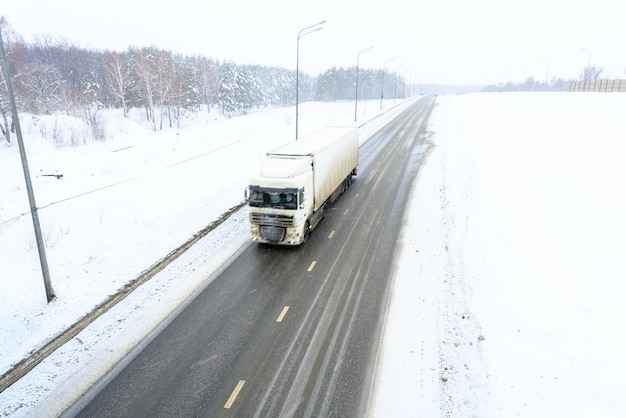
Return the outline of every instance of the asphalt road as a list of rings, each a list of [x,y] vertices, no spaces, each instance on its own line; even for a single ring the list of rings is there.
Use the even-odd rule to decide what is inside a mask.
[[[86,397],[90,401],[77,416],[84,417],[289,417],[297,416],[330,417],[360,417],[366,413],[390,291],[396,251],[407,200],[424,153],[427,121],[434,104],[434,98],[426,97],[411,106],[364,144],[360,149],[359,171],[354,183],[331,207],[326,217],[305,245],[294,248],[272,247],[251,243],[132,360]]]

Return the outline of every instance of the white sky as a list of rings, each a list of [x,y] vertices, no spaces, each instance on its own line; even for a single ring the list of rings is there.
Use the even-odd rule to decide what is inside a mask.
[[[519,82],[530,76],[542,81],[549,77],[577,78],[590,59],[592,65],[604,68],[604,78],[625,78],[626,60],[622,45],[626,35],[626,3],[622,0],[596,0],[592,2],[576,0],[433,0],[421,3],[398,0],[341,2],[337,0],[213,0],[201,3],[196,0],[154,1],[111,0],[93,3],[76,0],[22,0],[1,2],[0,11],[15,31],[30,41],[37,34],[66,39],[78,45],[100,49],[124,50],[129,46],[154,46],[183,53],[197,53],[220,60],[231,60],[239,64],[275,65],[295,70],[297,33],[302,29],[326,19],[323,29],[300,39],[300,69],[314,76],[334,66],[343,67],[355,66],[358,51],[374,46],[374,50],[360,56],[359,67],[364,68],[381,68],[388,59],[387,68],[404,75],[409,82],[460,84],[493,84],[510,81]]]

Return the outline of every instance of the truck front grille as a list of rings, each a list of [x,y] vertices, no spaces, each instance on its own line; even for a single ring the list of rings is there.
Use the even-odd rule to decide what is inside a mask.
[[[293,216],[271,214],[255,213],[251,213],[251,223],[256,225],[280,227],[284,228],[293,226]]]
[[[261,236],[264,240],[274,242],[280,242],[284,240],[285,236],[286,229],[284,227],[266,226],[260,226],[260,232]]]

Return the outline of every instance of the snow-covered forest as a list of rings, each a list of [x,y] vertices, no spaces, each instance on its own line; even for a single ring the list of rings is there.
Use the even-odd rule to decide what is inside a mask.
[[[82,128],[85,133],[75,140],[79,143],[91,139],[99,140],[106,139],[99,110],[110,108],[121,109],[125,116],[130,108],[143,109],[154,130],[162,130],[165,126],[178,127],[182,119],[191,112],[222,111],[226,116],[243,115],[247,110],[271,106],[294,105],[296,100],[296,72],[290,69],[252,65],[239,65],[233,62],[220,62],[210,57],[185,55],[153,46],[132,46],[122,52],[85,49],[64,41],[41,38],[32,43],[25,43],[20,35],[12,31],[6,19],[0,17],[0,25],[19,111],[36,115],[58,114],[76,117],[85,124]],[[355,96],[356,66],[349,68],[332,68],[315,77],[301,72],[299,76],[299,103],[310,100],[323,101],[353,100]],[[359,68],[358,97],[363,100],[379,98],[403,98],[410,93],[402,75],[389,72],[385,69]],[[11,142],[10,108],[5,88],[0,88],[1,129],[5,140]]]
[[[293,106],[296,101],[296,71],[292,69],[235,63],[198,55],[187,55],[153,46],[130,46],[124,51],[85,49],[67,41],[41,36],[29,44],[12,29],[6,18],[0,16],[0,25],[20,113],[35,115],[55,115],[53,119],[41,123],[42,135],[58,146],[75,146],[94,140],[107,140],[102,109],[119,109],[126,117],[131,108],[141,109],[154,131],[182,127],[182,120],[194,112],[219,112],[228,117],[246,114],[249,110],[275,106]],[[318,75],[311,75],[300,71],[298,79],[298,101],[350,101],[355,99],[358,78],[358,98],[362,100],[402,99],[417,93],[439,94],[478,91],[569,91],[571,81],[551,73],[548,67],[543,81],[531,76],[520,82],[483,86],[437,86],[420,84],[403,72],[386,68],[358,68],[333,67]],[[0,88],[0,130],[6,141],[11,142],[13,130],[6,88]],[[598,80],[605,70],[589,63],[580,73],[579,80]],[[65,134],[57,131],[57,118],[72,117],[74,132],[69,143]],[[4,84],[4,77],[0,73],[0,84]]]

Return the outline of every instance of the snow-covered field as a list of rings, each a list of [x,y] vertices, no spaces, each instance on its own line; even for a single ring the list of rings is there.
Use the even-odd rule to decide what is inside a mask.
[[[441,96],[431,118],[431,150],[419,173],[405,225],[372,410],[372,416],[521,416],[616,417],[622,415],[624,328],[626,309],[619,301],[624,275],[626,197],[620,186],[626,176],[626,165],[620,163],[626,147],[626,94],[512,93]],[[294,136],[293,108],[264,111],[228,120],[207,113],[204,120],[186,120],[186,128],[154,134],[138,124],[116,118],[107,125],[115,140],[58,150],[40,138],[43,122],[24,117],[22,123],[48,255],[56,300],[47,305],[29,216],[13,218],[29,210],[16,147],[0,146],[0,318],[0,373],[89,310],[242,199],[243,189],[263,152]],[[0,412],[4,416],[55,416],[149,332],[247,240],[246,210],[242,210],[173,263],[0,395]],[[307,103],[300,107],[300,136],[326,124],[353,124],[354,103]],[[359,104],[359,124],[372,119],[380,110],[377,101]],[[375,118],[361,129],[363,141],[384,118]],[[37,174],[64,174],[59,180]]]
[[[376,416],[513,417],[624,417],[624,377],[626,373],[626,305],[622,300],[626,276],[626,194],[623,187],[626,171],[623,157],[626,152],[626,94],[510,93],[506,94],[478,94],[441,98],[430,122],[435,148],[419,175],[407,221],[383,354],[382,389],[394,387],[379,403]]]

